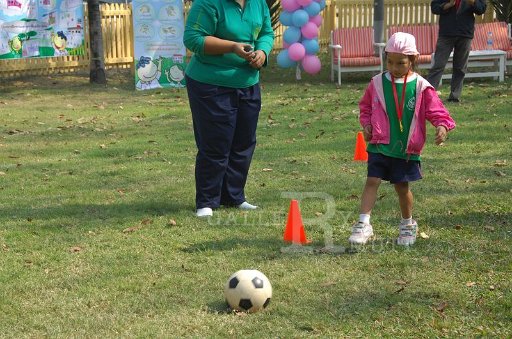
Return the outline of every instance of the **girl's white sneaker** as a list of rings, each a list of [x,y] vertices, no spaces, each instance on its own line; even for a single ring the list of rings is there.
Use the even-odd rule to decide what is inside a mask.
[[[400,245],[405,246],[409,246],[414,244],[416,240],[418,231],[418,226],[417,222],[413,220],[412,223],[406,224],[402,224],[402,222],[399,226],[399,236],[397,239],[397,244]]]
[[[348,240],[351,244],[360,245],[366,244],[366,242],[374,237],[373,229],[371,225],[367,223],[359,222],[355,224],[354,224],[352,228],[352,233]]]

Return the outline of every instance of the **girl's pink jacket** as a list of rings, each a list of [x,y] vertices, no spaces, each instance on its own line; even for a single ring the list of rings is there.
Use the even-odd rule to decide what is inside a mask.
[[[417,74],[416,102],[413,117],[410,128],[406,152],[408,154],[420,154],[424,146],[426,139],[426,123],[427,119],[433,126],[444,126],[448,131],[455,128],[455,123],[446,109],[433,86],[423,77]],[[390,131],[389,122],[384,97],[382,80],[383,72],[372,78],[359,104],[360,112],[360,122],[363,128],[368,125],[372,125],[372,137],[369,143],[376,144],[389,144],[390,138]]]

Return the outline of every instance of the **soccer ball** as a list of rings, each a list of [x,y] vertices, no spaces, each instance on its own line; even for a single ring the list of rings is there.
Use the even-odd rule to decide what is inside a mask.
[[[263,273],[257,270],[240,270],[231,275],[225,284],[224,293],[227,302],[232,309],[242,311],[253,313],[261,310],[267,307],[270,302],[272,295],[272,288],[269,280]]]

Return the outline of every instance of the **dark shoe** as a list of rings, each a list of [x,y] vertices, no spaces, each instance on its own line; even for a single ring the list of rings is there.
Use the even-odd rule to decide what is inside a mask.
[[[448,100],[448,102],[459,103],[460,101],[460,99],[451,97],[449,97]]]

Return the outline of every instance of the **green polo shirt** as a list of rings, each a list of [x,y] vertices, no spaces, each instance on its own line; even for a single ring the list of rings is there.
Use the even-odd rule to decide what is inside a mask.
[[[228,53],[220,55],[208,55],[204,53],[204,41],[207,36],[213,36],[223,39],[253,45],[255,50],[262,50],[268,56],[273,46],[274,36],[271,24],[268,6],[264,0],[246,0],[244,9],[234,0],[194,0],[188,15],[183,38],[185,46],[194,53],[186,69],[186,74],[194,80],[209,84],[235,88],[244,88],[249,87],[259,82],[259,71],[250,66],[248,62],[234,53]]]

